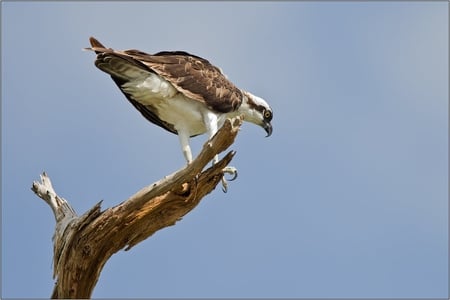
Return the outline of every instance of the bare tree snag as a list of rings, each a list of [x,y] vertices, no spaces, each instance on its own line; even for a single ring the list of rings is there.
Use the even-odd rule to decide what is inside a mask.
[[[108,259],[115,253],[124,248],[128,250],[160,229],[173,225],[196,206],[202,198],[212,191],[221,180],[224,174],[223,169],[227,166],[234,156],[234,151],[230,151],[216,164],[204,171],[205,166],[210,163],[215,155],[225,150],[233,143],[242,123],[242,117],[237,117],[231,120],[227,120],[224,125],[210,141],[206,142],[196,159],[184,168],[142,189],[128,199],[114,207],[101,211],[101,201],[81,216],[77,215],[67,200],[62,198],[57,195],[48,176],[45,172],[41,175],[41,182],[33,182],[32,189],[36,195],[43,199],[52,208],[56,221],[56,226],[53,238],[54,248],[54,254],[53,263],[54,267],[53,276],[56,280],[52,298],[89,298],[98,280],[101,270]]]

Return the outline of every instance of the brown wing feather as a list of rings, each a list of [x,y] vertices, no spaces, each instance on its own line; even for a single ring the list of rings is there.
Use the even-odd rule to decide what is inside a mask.
[[[91,36],[90,41],[92,48],[87,48],[94,51],[99,55],[95,65],[102,70],[102,56],[115,56],[128,61],[132,65],[154,72],[168,81],[180,92],[193,99],[204,103],[210,108],[216,111],[224,113],[234,111],[242,104],[243,93],[232,83],[231,83],[221,71],[207,60],[195,55],[182,51],[163,51],[152,55],[138,50],[134,50],[116,51],[110,48],[107,48],[96,39]],[[119,73],[111,76],[120,78]],[[143,111],[137,107],[141,112]]]
[[[96,39],[91,36],[90,41],[92,48],[97,54],[108,53],[113,53],[135,65],[144,65],[171,83],[180,92],[193,99],[203,102],[210,108],[219,112],[226,113],[236,110],[242,104],[243,93],[234,84],[229,81],[221,71],[207,60],[195,55],[182,51],[165,51],[159,52],[153,55],[137,50],[114,51],[113,49],[107,48]],[[98,62],[95,63],[99,67]]]
[[[121,52],[139,61],[164,78],[173,84],[176,89],[191,98],[205,103],[209,107],[214,110],[225,113],[236,110],[241,104],[243,96],[242,92],[234,84],[230,82],[220,70],[205,59],[182,51],[165,51],[152,55],[136,50],[128,50]]]

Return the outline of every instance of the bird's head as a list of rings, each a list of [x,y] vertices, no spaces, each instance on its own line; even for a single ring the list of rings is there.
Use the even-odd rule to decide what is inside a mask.
[[[239,112],[243,114],[246,121],[251,122],[262,127],[267,133],[267,137],[272,134],[272,127],[271,122],[273,115],[272,110],[268,104],[265,100],[252,94],[248,92],[244,92],[244,100],[239,110]]]

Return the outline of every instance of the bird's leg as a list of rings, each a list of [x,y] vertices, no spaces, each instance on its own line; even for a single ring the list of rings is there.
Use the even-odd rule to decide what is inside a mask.
[[[184,156],[188,164],[192,162],[192,152],[189,143],[189,134],[184,132],[180,132],[182,131],[178,132],[178,135],[182,150]]]
[[[208,137],[210,141],[217,132],[218,130],[218,118],[216,114],[212,113],[207,113],[204,117],[204,122],[208,133]],[[226,194],[228,187],[228,183],[226,177],[225,179],[225,174],[231,174],[233,177],[228,181],[234,181],[237,177],[238,173],[236,168],[231,166],[228,166],[223,169],[224,175],[222,178],[222,189]],[[213,165],[214,165],[219,162],[219,157],[217,153],[213,159]]]

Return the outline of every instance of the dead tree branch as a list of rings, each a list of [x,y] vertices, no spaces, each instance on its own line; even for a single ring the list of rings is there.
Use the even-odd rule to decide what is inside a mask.
[[[234,152],[230,151],[218,163],[206,170],[203,169],[213,158],[217,154],[227,149],[234,141],[242,122],[242,118],[238,117],[231,120],[227,120],[224,125],[213,138],[204,145],[202,150],[195,160],[184,168],[142,189],[128,199],[114,207],[101,211],[101,202],[79,217],[68,202],[57,195],[47,174],[43,173],[40,182],[33,182],[32,189],[36,195],[43,199],[52,209],[56,220],[56,226],[53,238],[54,248],[54,271],[53,276],[56,280],[52,298],[89,298],[98,280],[101,270],[108,259],[115,253],[124,248],[128,250],[161,229],[173,225],[196,206],[202,198],[212,191],[221,180],[223,176],[223,170],[233,158]]]

